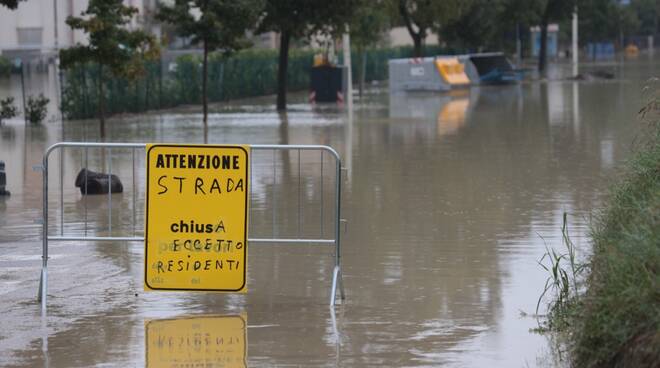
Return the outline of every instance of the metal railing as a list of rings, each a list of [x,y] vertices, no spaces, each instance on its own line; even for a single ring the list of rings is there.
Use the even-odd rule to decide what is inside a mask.
[[[137,193],[138,189],[137,178],[138,173],[136,152],[141,150],[144,156],[147,143],[108,143],[62,142],[51,145],[44,153],[42,166],[40,168],[43,174],[43,198],[42,239],[43,243],[42,264],[38,298],[41,302],[42,310],[46,310],[48,275],[49,242],[68,241],[103,241],[126,242],[144,242],[144,236],[139,234],[136,227],[137,219]],[[335,306],[337,290],[339,288],[341,300],[345,298],[341,267],[341,252],[340,229],[342,221],[341,216],[341,159],[337,152],[331,147],[320,145],[249,145],[251,152],[273,151],[272,171],[274,183],[277,179],[276,152],[298,152],[298,233],[294,236],[278,236],[275,219],[277,209],[273,208],[273,231],[271,237],[248,237],[248,243],[293,244],[312,244],[335,245],[334,264],[330,297],[330,305]],[[83,229],[65,229],[64,212],[64,148],[81,149],[81,165],[85,168],[89,167],[89,149],[101,149],[104,157],[101,161],[106,164],[108,180],[107,206],[108,215],[107,234],[99,235],[88,228],[89,220],[88,195],[83,195],[84,209],[82,216]],[[303,237],[301,231],[303,217],[301,203],[301,152],[320,152],[321,197],[320,206],[320,236]],[[132,180],[132,219],[132,234],[123,234],[121,228],[113,230],[112,226],[113,196],[111,188],[112,164],[112,150],[129,150],[131,158]],[[58,208],[59,218],[58,235],[50,235],[49,230],[49,161],[52,152],[60,150],[59,176],[59,204]],[[330,237],[324,237],[324,195],[323,191],[324,155],[329,155],[334,161],[335,178],[334,189],[333,231]],[[250,164],[250,178],[254,175],[254,165]],[[249,186],[249,195],[252,199],[253,186]],[[85,177],[84,192],[87,193],[87,181]],[[252,206],[250,206],[250,219],[252,214]],[[273,184],[273,197],[275,195]]]

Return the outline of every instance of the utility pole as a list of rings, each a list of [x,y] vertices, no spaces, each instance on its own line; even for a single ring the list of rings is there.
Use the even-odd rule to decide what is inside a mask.
[[[347,76],[346,81],[346,93],[345,100],[348,108],[352,109],[353,105],[352,86],[352,78],[351,61],[350,38],[349,34],[347,29],[347,32],[343,34],[342,40],[343,42],[343,53],[344,65],[346,69]]]
[[[54,46],[56,53],[59,52],[58,21],[58,11],[57,0],[53,0],[53,7],[54,13],[53,11],[54,17]]]

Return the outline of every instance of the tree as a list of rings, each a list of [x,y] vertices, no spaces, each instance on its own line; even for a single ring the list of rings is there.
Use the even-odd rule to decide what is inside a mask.
[[[359,95],[362,97],[364,87],[366,70],[366,48],[375,44],[382,40],[385,32],[389,29],[390,23],[388,14],[381,1],[374,2],[364,2],[357,8],[352,17],[349,26],[351,41],[356,47],[360,58],[359,77]]]
[[[466,4],[460,13],[453,17],[445,20],[442,24],[436,24],[433,27],[441,38],[448,44],[460,49],[475,49],[488,48],[499,42],[502,34],[502,25],[499,19],[503,5],[501,0],[473,0]]]
[[[538,1],[528,0],[472,0],[462,6],[459,14],[437,26],[438,35],[447,44],[457,49],[481,49],[500,50],[505,49],[509,44],[513,50],[517,37],[522,29],[526,29],[537,19],[538,9]],[[506,41],[513,41],[507,45]]]
[[[0,5],[2,5],[12,10],[17,8],[18,6],[19,1],[26,1],[24,0],[0,0]]]
[[[286,110],[286,100],[288,57],[291,40],[318,34],[341,33],[354,11],[362,0],[329,0],[325,1],[311,0],[265,0],[264,14],[257,32],[271,31],[280,33],[280,41],[278,62],[277,87],[277,110]]]
[[[441,1],[435,0],[390,0],[394,2],[389,6],[394,6],[398,15],[408,31],[413,40],[415,57],[422,57],[424,53],[424,42],[426,38],[433,30],[437,30],[447,23],[457,19],[465,10],[469,8],[474,0],[445,0]]]
[[[538,66],[539,72],[544,72],[547,64],[547,29],[550,21],[558,21],[570,17],[575,10],[577,4],[577,0],[543,0],[541,4],[540,23],[541,32],[540,37],[540,44]]]
[[[521,0],[502,0],[502,6],[497,19],[498,26],[507,29],[513,29],[516,39],[516,43],[521,42],[525,38],[524,35],[528,35],[527,31],[529,27],[537,22],[540,4],[539,1]],[[520,48],[518,57],[522,60],[524,51],[522,44],[518,44]]]
[[[208,116],[208,95],[207,91],[208,67],[208,56],[211,51],[219,50],[226,56],[249,45],[245,38],[245,33],[256,25],[259,10],[263,3],[259,0],[175,0],[173,6],[161,5],[156,18],[172,24],[179,36],[190,37],[192,42],[201,45],[203,49],[202,70],[202,91],[203,121],[206,133]]]
[[[428,33],[436,21],[437,14],[435,10],[437,3],[432,0],[396,0],[398,11],[409,33],[413,40],[415,57],[422,57],[423,53],[424,41],[428,35]]]
[[[122,0],[89,0],[87,9],[78,17],[69,16],[65,22],[73,29],[77,29],[87,33],[89,40],[87,46],[79,43],[71,48],[60,50],[61,67],[67,69],[79,64],[92,63],[96,64],[98,68],[98,109],[100,124],[101,139],[105,137],[105,98],[104,85],[105,77],[104,73],[106,68],[113,76],[126,78],[132,80],[143,74],[144,68],[143,62],[145,58],[154,60],[158,55],[159,51],[154,37],[140,30],[129,30],[127,26],[138,11],[135,7],[123,6]]]

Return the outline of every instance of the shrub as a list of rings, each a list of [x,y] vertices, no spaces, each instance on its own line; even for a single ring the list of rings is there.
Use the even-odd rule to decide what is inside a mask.
[[[32,123],[35,124],[42,122],[45,118],[47,114],[47,106],[50,100],[42,95],[41,93],[38,97],[30,96],[27,101],[26,112],[27,119]]]
[[[0,100],[0,122],[3,120],[12,118],[17,115],[17,109],[14,103],[14,97],[7,97],[7,98]]]

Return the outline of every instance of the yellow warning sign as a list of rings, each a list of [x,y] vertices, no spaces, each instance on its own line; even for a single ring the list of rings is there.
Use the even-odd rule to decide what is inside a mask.
[[[145,323],[146,355],[147,367],[234,367],[239,368],[246,367],[247,349],[247,328],[246,317],[242,315],[224,316],[197,317],[174,319],[152,320]]]
[[[145,290],[186,290],[240,292],[246,292],[249,158],[249,146],[150,144],[147,148],[147,172],[145,242]]]

